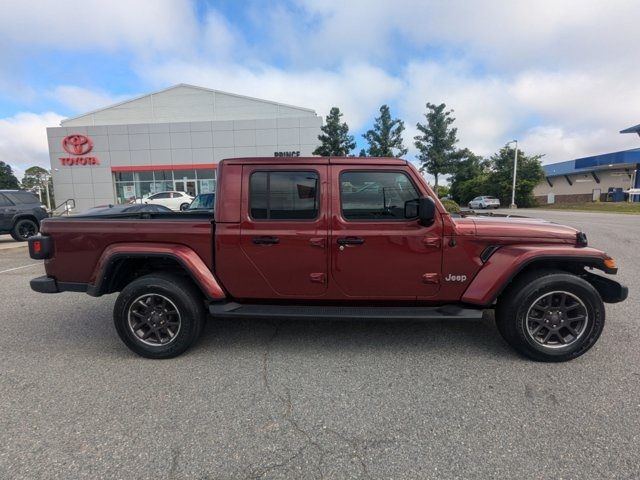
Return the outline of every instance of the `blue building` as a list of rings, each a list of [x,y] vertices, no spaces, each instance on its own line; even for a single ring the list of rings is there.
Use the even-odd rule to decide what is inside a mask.
[[[623,201],[628,197],[624,192],[632,188],[640,188],[640,148],[603,154],[571,160],[543,166],[546,179],[534,188],[534,195],[539,204],[558,203],[570,203],[599,200],[604,201]],[[637,133],[640,137],[640,124],[621,131],[620,133]]]

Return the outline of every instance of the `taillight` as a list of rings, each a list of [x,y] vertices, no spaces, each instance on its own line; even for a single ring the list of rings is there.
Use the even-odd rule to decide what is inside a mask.
[[[34,259],[45,259],[50,258],[53,251],[53,241],[51,237],[40,235],[33,236],[28,239],[28,244],[30,257]]]

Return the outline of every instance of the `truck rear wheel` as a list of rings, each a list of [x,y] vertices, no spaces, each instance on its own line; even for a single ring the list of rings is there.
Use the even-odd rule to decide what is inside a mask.
[[[575,275],[560,271],[545,270],[529,273],[518,279],[501,295],[496,310],[496,321],[499,332],[508,343],[521,354],[538,361],[553,362],[567,361],[578,357],[590,349],[598,339],[603,329],[605,321],[604,305],[599,294],[593,286],[585,280]]]
[[[186,351],[197,339],[202,331],[205,319],[204,303],[202,295],[189,280],[178,276],[158,273],[146,275],[137,279],[126,286],[119,295],[114,306],[114,322],[117,333],[129,349],[144,357],[157,359],[174,357]]]

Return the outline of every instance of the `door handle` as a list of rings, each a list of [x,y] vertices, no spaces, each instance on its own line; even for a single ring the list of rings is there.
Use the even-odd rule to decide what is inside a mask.
[[[425,246],[430,247],[439,248],[441,244],[440,238],[436,237],[424,237],[422,241]]]
[[[337,239],[337,243],[340,245],[361,245],[365,243],[364,239],[360,237],[343,237]]]
[[[254,237],[252,240],[253,243],[259,245],[270,245],[279,244],[279,240],[280,241],[278,237],[267,236],[263,236],[261,237]]]

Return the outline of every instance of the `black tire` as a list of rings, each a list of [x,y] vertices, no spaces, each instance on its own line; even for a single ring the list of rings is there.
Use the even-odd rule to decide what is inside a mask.
[[[184,203],[180,205],[180,211],[184,211],[188,208],[190,204],[188,203]]]
[[[471,211],[473,208],[472,209],[472,204],[470,203],[469,202],[468,207]]]
[[[38,224],[33,219],[24,218],[17,220],[10,233],[13,239],[17,241],[27,241],[29,237],[37,234],[39,230]]]
[[[119,295],[114,306],[114,322],[117,333],[128,348],[134,352],[144,357],[156,359],[172,358],[181,354],[194,344],[202,332],[206,316],[203,295],[193,284],[190,280],[174,275],[159,273],[154,273],[138,278],[126,286]],[[155,314],[161,317],[155,317],[154,324],[158,326],[153,335],[146,340],[141,339],[143,335],[151,329],[151,320],[142,320],[147,322],[143,327],[134,331],[136,324],[131,325],[129,317],[134,319],[136,315],[140,316],[140,312],[136,312],[134,304],[140,305],[139,299],[144,298],[143,303],[150,297],[149,303],[162,310],[162,306],[157,301],[164,302],[172,312],[177,311],[178,315],[163,317],[161,312]],[[179,327],[159,327],[162,317],[175,322],[178,317]],[[164,330],[167,337],[166,342],[162,344],[162,335],[160,330]],[[175,328],[174,336],[169,339],[169,328]]]
[[[577,358],[589,350],[597,341],[604,327],[605,319],[605,309],[600,295],[592,285],[582,278],[564,271],[552,270],[542,270],[528,273],[515,280],[499,298],[496,310],[496,325],[503,338],[518,352],[534,360],[546,362],[560,362]],[[542,341],[547,335],[551,336],[546,344]],[[558,313],[561,309],[566,311]],[[585,320],[572,320],[581,318]],[[557,301],[557,306],[552,305]]]

